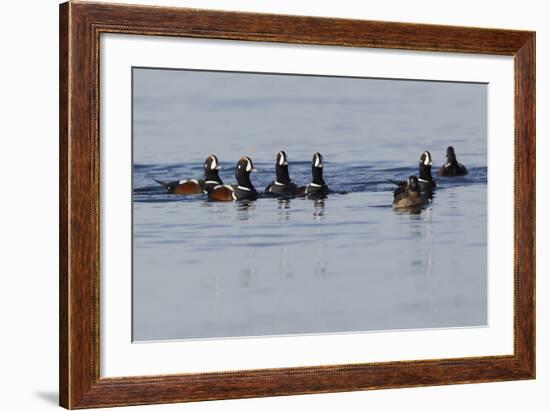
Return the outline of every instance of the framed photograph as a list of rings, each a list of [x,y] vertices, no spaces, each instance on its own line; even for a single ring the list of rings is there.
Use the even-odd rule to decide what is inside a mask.
[[[60,5],[60,405],[70,409],[528,379],[535,379],[535,32],[78,2]]]

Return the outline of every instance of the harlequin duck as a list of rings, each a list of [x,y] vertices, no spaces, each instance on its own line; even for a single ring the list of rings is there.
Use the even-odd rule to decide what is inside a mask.
[[[252,200],[257,198],[257,192],[250,180],[250,173],[256,171],[253,165],[252,160],[248,157],[242,157],[238,162],[235,169],[235,176],[237,181],[237,185],[216,185],[208,194],[209,200],[216,201],[228,201],[243,200],[247,199]]]
[[[307,197],[312,199],[323,198],[329,193],[329,189],[325,182],[323,178],[323,157],[320,153],[316,152],[313,156],[312,163],[312,182],[306,186],[298,189],[297,195],[307,196]]]
[[[283,151],[281,151],[277,154],[275,167],[276,173],[276,180],[272,181],[265,189],[265,194],[269,194],[277,196],[293,196],[298,193],[299,187],[291,181],[289,175],[287,154]]]
[[[223,183],[218,174],[218,170],[221,168],[217,158],[215,155],[209,155],[204,162],[204,179],[191,179],[168,182],[155,179],[155,181],[165,187],[169,193],[186,195],[207,193],[214,187]]]
[[[447,162],[438,170],[438,175],[443,176],[451,177],[458,176],[463,176],[469,173],[466,167],[457,161],[454,149],[452,146],[449,146],[446,151],[446,156]]]
[[[394,199],[392,205],[394,209],[412,207],[419,206],[423,204],[423,199],[417,177],[415,176],[409,176],[406,186],[397,188],[394,192]]]
[[[419,170],[418,183],[420,187],[421,192],[425,193],[434,190],[436,187],[436,182],[433,178],[431,173],[432,161],[431,155],[429,151],[426,151],[421,154],[419,161]],[[393,183],[404,189],[407,185],[408,181],[399,181],[389,180]]]

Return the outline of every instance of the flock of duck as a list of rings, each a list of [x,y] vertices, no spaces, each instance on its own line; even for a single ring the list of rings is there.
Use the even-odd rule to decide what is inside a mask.
[[[253,200],[260,196],[250,180],[250,174],[256,170],[250,157],[241,157],[235,168],[235,176],[237,184],[224,184],[219,175],[220,165],[217,156],[212,154],[207,157],[204,163],[204,179],[189,179],[167,182],[155,179],[155,181],[166,188],[169,194],[189,195],[206,194],[211,201],[224,201]],[[264,190],[264,195],[284,198],[303,197],[313,199],[324,198],[331,191],[323,179],[323,156],[317,152],[313,155],[312,164],[312,179],[310,183],[304,186],[298,186],[290,179],[287,154],[281,150],[277,155],[275,164],[276,178]],[[412,175],[403,181],[388,180],[397,186],[394,192],[393,208],[399,209],[421,206],[432,198],[436,183],[431,171],[432,159],[429,151],[424,151],[419,160],[419,176]],[[450,145],[446,151],[446,163],[438,169],[438,175],[447,177],[462,176],[468,173],[466,167],[457,161],[454,148]]]

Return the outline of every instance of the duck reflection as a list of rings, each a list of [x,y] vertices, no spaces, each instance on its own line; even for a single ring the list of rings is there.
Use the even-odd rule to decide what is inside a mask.
[[[423,200],[427,203],[432,202],[436,195],[434,188],[429,190],[427,190],[421,193],[422,195]]]
[[[241,221],[248,221],[252,218],[253,218],[256,205],[255,206],[255,201],[251,200],[243,200],[238,202],[237,208],[238,212],[238,219]]]
[[[279,222],[284,221],[288,221],[290,218],[290,199],[281,197],[280,196],[277,200],[278,218]]]
[[[414,250],[413,257],[410,262],[413,272],[428,276],[432,276],[433,256],[433,238],[432,215],[432,209],[428,207],[423,210],[422,216],[412,218],[409,227],[411,237],[415,239],[414,245],[412,246]]]
[[[404,214],[413,215],[420,215],[424,207],[421,205],[417,206],[412,206],[404,208],[394,208],[393,211],[398,214],[401,214],[406,215]]]
[[[313,199],[314,211],[313,216],[315,220],[321,220],[324,218],[325,204],[325,199],[324,197],[322,198],[318,198],[314,200]]]

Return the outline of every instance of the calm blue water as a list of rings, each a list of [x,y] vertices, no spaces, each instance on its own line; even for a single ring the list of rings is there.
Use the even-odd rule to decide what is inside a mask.
[[[484,85],[213,73],[138,69],[134,71],[134,157],[133,176],[134,198],[133,331],[135,341],[175,339],[300,334],[487,325],[487,244],[486,89]],[[209,203],[204,196],[186,197],[167,194],[152,178],[167,180],[200,177],[205,156],[215,152],[224,166],[221,175],[225,183],[232,183],[234,164],[242,154],[251,156],[258,171],[251,178],[259,192],[274,178],[275,153],[283,148],[289,156],[291,178],[300,185],[310,181],[312,152],[319,150],[325,157],[325,179],[330,188],[339,192],[323,200],[259,198],[254,202]],[[417,160],[423,150],[431,150],[435,169],[443,163],[446,145],[453,144],[461,161],[471,170],[469,176],[452,179],[439,178],[435,198],[418,215],[392,210],[393,188],[387,179],[402,179],[417,172]]]

